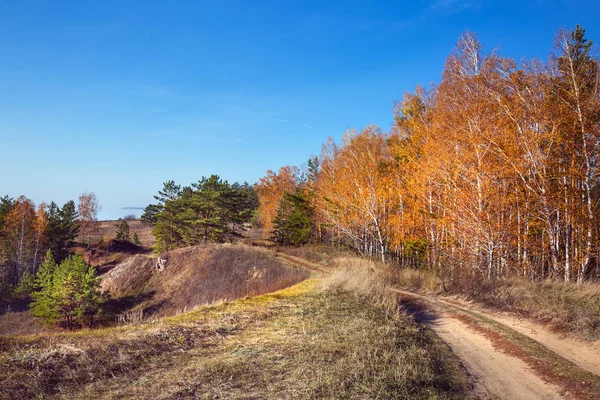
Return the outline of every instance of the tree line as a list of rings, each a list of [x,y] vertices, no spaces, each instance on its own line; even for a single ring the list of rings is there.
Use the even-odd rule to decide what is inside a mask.
[[[141,217],[142,222],[152,226],[156,242],[155,250],[159,252],[168,251],[181,247],[210,242],[219,243],[230,241],[239,236],[244,222],[248,222],[252,217],[253,211],[257,205],[257,199],[253,187],[247,183],[242,184],[236,183],[231,184],[215,175],[204,177],[197,182],[183,187],[171,180],[164,183],[162,189],[154,197],[158,203],[148,205]]]
[[[600,226],[597,215],[600,210],[599,160],[600,142],[600,64],[583,29],[578,25],[573,31],[558,31],[555,40],[555,52],[544,62],[536,59],[517,62],[494,51],[486,53],[476,35],[468,32],[462,35],[445,64],[440,83],[427,88],[419,86],[396,105],[391,132],[383,132],[376,126],[346,132],[340,144],[330,139],[324,144],[320,157],[312,159],[302,175],[296,167],[283,167],[277,173],[270,171],[256,185],[259,202],[259,219],[267,236],[282,237],[276,230],[293,215],[288,210],[310,207],[301,214],[310,218],[310,240],[334,242],[386,262],[392,260],[404,266],[430,269],[447,281],[478,278],[486,281],[519,276],[534,280],[547,278],[580,282],[598,277],[600,257]],[[291,195],[304,200],[291,205]]]
[[[84,193],[80,196],[77,206],[72,199],[60,207],[55,203],[42,203],[36,207],[32,201],[24,196],[13,199],[8,196],[0,197],[0,294],[5,295],[17,294],[31,296],[31,308],[34,315],[43,319],[45,323],[51,326],[62,326],[67,329],[79,326],[92,326],[95,317],[101,313],[104,298],[99,289],[99,279],[94,268],[86,263],[81,256],[72,254],[76,239],[90,246],[97,222],[98,202],[94,193]]]
[[[0,199],[0,284],[5,289],[18,285],[24,277],[36,274],[43,259],[45,253],[49,250],[56,262],[60,263],[68,257],[77,238],[89,243],[97,221],[98,203],[94,193],[83,193],[79,198],[78,205],[72,199],[60,207],[54,202],[47,204],[43,202],[36,207],[32,201],[23,195],[15,199],[5,196]]]

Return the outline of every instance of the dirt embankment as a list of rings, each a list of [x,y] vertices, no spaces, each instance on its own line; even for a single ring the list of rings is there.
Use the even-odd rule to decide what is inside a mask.
[[[306,269],[292,267],[283,263],[266,250],[240,245],[201,245],[172,251],[160,256],[165,262],[162,271],[157,268],[158,257],[139,254],[124,261],[103,276],[102,289],[108,291],[122,311],[143,311],[144,315],[162,316],[175,314],[199,305],[263,294],[287,287],[306,279],[311,274]]]

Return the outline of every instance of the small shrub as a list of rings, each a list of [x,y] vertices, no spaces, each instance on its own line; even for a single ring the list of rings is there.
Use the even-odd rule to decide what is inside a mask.
[[[135,245],[140,245],[141,242],[137,233],[137,232],[134,231],[132,238],[132,243],[137,244]]]

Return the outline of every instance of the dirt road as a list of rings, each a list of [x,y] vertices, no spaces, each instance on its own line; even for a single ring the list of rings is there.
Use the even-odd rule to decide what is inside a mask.
[[[596,375],[600,375],[600,341],[588,342],[556,333],[549,330],[545,327],[541,325],[524,318],[517,318],[513,314],[498,312],[487,310],[474,304],[465,302],[459,302],[455,300],[448,301],[441,298],[436,301],[464,310],[468,310],[483,315],[524,335],[536,341],[562,357],[570,361],[581,368]]]
[[[528,365],[520,359],[505,354],[494,347],[488,338],[473,330],[469,326],[440,309],[433,311],[426,311],[419,303],[411,302],[406,309],[420,322],[429,325],[438,336],[451,347],[452,351],[458,356],[475,379],[477,397],[484,399],[528,400],[541,399],[562,399],[560,387],[545,382],[532,371]]]

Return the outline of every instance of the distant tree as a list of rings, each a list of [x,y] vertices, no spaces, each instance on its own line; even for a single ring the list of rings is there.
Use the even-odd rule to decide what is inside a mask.
[[[38,255],[42,247],[44,246],[46,238],[45,236],[48,223],[48,216],[46,212],[46,204],[42,202],[37,209],[35,218],[34,222],[35,240],[35,247],[33,260],[31,269],[31,273],[34,274],[37,272],[38,260]]]
[[[216,175],[212,175],[182,189],[179,185],[174,185],[172,181],[165,182],[165,188],[155,197],[161,204],[148,206],[143,217],[146,221],[154,220],[153,227],[153,233],[156,239],[156,251],[167,251],[185,245],[190,245],[209,242],[223,242],[234,238],[240,235],[241,224],[251,218],[255,195],[253,187],[246,183],[242,185],[238,183],[230,184]]]
[[[14,205],[14,200],[7,196],[3,196],[5,197],[0,198],[0,236],[3,228],[6,217],[11,211]]]
[[[80,230],[78,219],[79,219],[74,201],[66,202],[61,209],[52,201],[47,209],[47,215],[48,221],[46,227],[46,237],[48,242],[48,246],[58,263],[62,262],[69,254],[69,250],[72,246],[74,241],[78,235]]]
[[[61,325],[68,330],[78,326],[92,326],[95,316],[101,313],[101,307],[104,299],[99,289],[100,283],[94,268],[85,263],[81,256],[71,256],[58,265],[54,262],[51,252],[48,252],[45,259],[40,268],[36,278],[36,290],[32,293],[33,301],[31,306],[34,315],[43,318],[48,325]]]
[[[11,212],[15,201],[7,196],[3,196],[5,197],[0,198],[0,266],[2,266],[7,260],[4,232],[4,226],[7,215]],[[2,276],[7,276],[7,272],[3,267],[1,272]],[[7,284],[6,280],[5,282],[0,282],[0,284]]]
[[[80,218],[81,234],[83,243],[87,243],[88,247],[90,247],[92,235],[96,232],[98,224],[97,214],[102,209],[94,192],[90,193],[85,192],[79,196],[79,201],[77,209]]]
[[[35,244],[35,225],[36,213],[32,201],[21,195],[15,202],[10,212],[6,215],[3,225],[3,246],[9,268],[7,274],[4,278],[13,283],[18,284],[21,277],[33,260]]]
[[[137,244],[135,245],[140,245],[141,243],[141,242],[137,233],[137,232],[134,231],[132,238],[132,243]]]
[[[136,218],[137,217],[133,214],[128,214],[123,217],[124,220],[129,221],[134,221]]]
[[[252,215],[254,211],[258,209],[259,205],[260,205],[257,193],[254,186],[244,182],[241,186],[241,190],[246,198],[247,214]]]
[[[117,225],[117,227],[116,240],[121,241],[129,241],[130,239],[130,228],[128,223],[124,220],[122,220],[120,224]]]
[[[299,171],[297,167],[290,166],[286,166],[279,169],[278,173],[268,170],[266,176],[260,179],[255,186],[257,196],[260,204],[258,208],[258,220],[263,229],[263,237],[268,237],[272,234],[273,226],[273,220],[277,214],[277,210],[285,193],[293,193],[298,185],[298,180]]]
[[[272,239],[278,244],[297,246],[307,244],[311,239],[313,228],[313,211],[308,201],[303,193],[298,189],[294,194],[286,193],[284,194],[273,222],[274,227]]]
[[[152,204],[149,204],[144,210],[140,218],[142,223],[149,226],[153,226],[155,225],[157,221],[157,217],[155,216],[164,208],[160,205]]]

